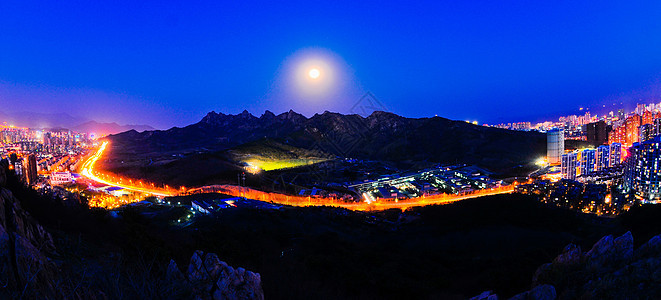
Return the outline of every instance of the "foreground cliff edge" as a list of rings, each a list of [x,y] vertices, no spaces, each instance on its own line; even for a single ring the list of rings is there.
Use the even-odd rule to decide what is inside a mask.
[[[63,269],[71,269],[63,259],[55,245],[52,235],[22,208],[19,201],[7,187],[7,161],[0,162],[0,298],[5,299],[105,299],[112,298],[117,292],[83,284],[87,272],[83,272],[82,277],[72,278],[74,273]],[[260,275],[241,268],[234,268],[221,261],[216,254],[197,251],[192,255],[185,277],[172,260],[167,268],[167,272],[159,282],[151,282],[153,287],[146,288],[155,291],[149,295],[165,298],[236,299],[264,299]],[[96,272],[117,271],[104,269],[103,263],[99,262]]]
[[[582,251],[580,246],[569,244],[564,249],[554,260],[539,267],[534,274],[532,280],[532,289],[509,298],[514,300],[533,299],[545,300],[558,299],[651,299],[658,298],[661,293],[661,235],[655,236],[634,251],[634,241],[630,231],[618,237],[610,235],[603,237],[587,252]],[[470,300],[498,300],[498,296],[490,291],[486,291]]]

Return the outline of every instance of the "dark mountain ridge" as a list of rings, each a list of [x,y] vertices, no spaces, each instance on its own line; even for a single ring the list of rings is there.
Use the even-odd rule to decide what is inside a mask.
[[[470,163],[496,170],[505,170],[532,162],[545,153],[545,137],[542,133],[513,131],[480,126],[439,117],[425,118],[407,118],[388,112],[376,111],[366,118],[356,114],[346,115],[326,111],[308,118],[291,110],[277,116],[268,110],[258,118],[246,111],[236,115],[210,112],[200,122],[181,128],[175,127],[168,130],[147,131],[140,133],[133,130],[108,137],[112,142],[112,157],[119,159],[142,155],[151,156],[158,153],[208,152],[225,150],[245,143],[266,139],[272,139],[296,147],[320,151],[339,157],[393,161],[425,161],[441,163]]]
[[[4,122],[8,122],[8,124],[21,127],[38,128],[65,127],[69,128],[86,121],[84,118],[76,117],[70,115],[66,113],[42,113],[22,111],[20,112],[0,112],[0,121]]]
[[[120,125],[114,122],[110,123],[102,123],[94,121],[89,121],[73,127],[72,130],[79,132],[95,133],[101,135],[115,134],[131,130],[135,130],[139,132],[150,130],[154,130],[154,128],[148,125]]]
[[[108,123],[103,123],[79,117],[75,117],[65,113],[52,113],[18,112],[6,113],[0,111],[0,123],[6,122],[9,125],[21,127],[62,130],[71,130],[79,132],[94,133],[101,135],[115,134],[131,130],[143,131],[148,130],[154,130],[154,128],[148,125],[120,125],[114,122]]]

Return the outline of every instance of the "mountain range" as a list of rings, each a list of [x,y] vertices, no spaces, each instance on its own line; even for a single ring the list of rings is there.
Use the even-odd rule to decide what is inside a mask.
[[[513,131],[475,125],[462,121],[455,121],[440,117],[424,118],[406,118],[393,113],[378,111],[366,117],[355,114],[347,115],[327,111],[308,118],[291,110],[277,116],[268,110],[258,118],[246,111],[235,115],[210,112],[197,123],[181,128],[175,127],[168,130],[145,131],[141,133],[133,130],[110,136],[111,150],[102,166],[111,171],[122,173],[136,166],[144,169],[146,173],[158,172],[158,165],[179,164],[178,169],[169,168],[168,172],[185,172],[189,175],[200,171],[187,169],[186,165],[199,166],[199,162],[190,161],[191,155],[209,154],[230,150],[246,143],[276,143],[337,157],[405,163],[420,162],[453,164],[458,163],[474,164],[498,172],[510,173],[532,163],[546,152],[546,139],[544,133]],[[180,163],[187,158],[188,163]]]
[[[0,122],[7,122],[8,125],[12,125],[20,127],[39,128],[69,128],[87,121],[86,119],[72,116],[66,113],[39,113],[22,111],[24,112],[0,112]]]
[[[84,132],[95,133],[99,135],[104,135],[115,134],[131,130],[142,131],[154,130],[154,128],[148,125],[120,125],[114,122],[110,123],[101,123],[94,121],[89,121],[73,127],[71,129],[78,132]]]
[[[19,127],[38,128],[63,128],[81,132],[95,133],[98,135],[109,135],[131,130],[143,131],[148,130],[154,130],[154,128],[148,125],[120,125],[116,123],[102,123],[78,117],[72,116],[66,113],[46,113],[24,112],[14,112],[10,113],[0,112],[0,123],[6,122],[9,125],[14,125]]]

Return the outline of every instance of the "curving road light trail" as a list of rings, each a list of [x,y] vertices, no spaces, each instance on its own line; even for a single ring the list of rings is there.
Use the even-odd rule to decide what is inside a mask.
[[[455,195],[443,194],[402,200],[397,202],[392,201],[368,203],[364,202],[345,202],[330,198],[314,198],[288,195],[277,193],[272,193],[260,191],[245,187],[241,187],[229,185],[218,185],[214,186],[208,186],[187,190],[185,194],[205,192],[219,192],[237,197],[243,197],[282,205],[305,206],[330,206],[362,211],[369,210],[384,210],[394,208],[406,209],[411,207],[451,203],[463,200],[486,196],[512,193],[514,189],[514,185],[507,186],[486,190],[481,190],[471,194]],[[102,155],[109,144],[106,140],[99,148],[96,153],[89,158],[83,165],[81,174],[90,179],[107,185],[119,187],[129,190],[165,197],[178,195],[179,191],[153,188],[148,188],[120,182],[112,182],[106,179],[99,177],[100,173],[94,171],[95,164]]]
[[[95,175],[94,166],[97,161],[102,155],[106,148],[109,143],[105,140],[94,155],[93,155],[83,164],[81,174],[82,175],[87,178],[97,182],[112,186],[120,187],[128,190],[151,194],[164,197],[169,196],[173,196],[177,194],[172,192],[171,192],[160,189],[153,189],[127,184],[116,182],[111,182],[100,177]]]

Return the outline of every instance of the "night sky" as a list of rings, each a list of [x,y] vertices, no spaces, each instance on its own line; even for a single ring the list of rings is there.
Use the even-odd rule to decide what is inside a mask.
[[[389,111],[409,117],[438,116],[484,123],[507,121],[534,121],[578,112],[579,107],[588,107],[595,112],[632,106],[641,99],[661,102],[661,1],[547,1],[432,1],[421,3],[376,1],[357,4],[350,1],[268,3],[243,1],[222,2],[218,1],[26,1],[0,0],[0,111],[64,112],[101,121],[150,125],[160,128],[185,125],[198,121],[209,111],[238,113],[246,109],[259,117],[266,109],[279,113],[292,109],[308,116],[328,110],[347,113],[363,94],[371,91]],[[321,65],[323,88],[296,77],[307,64]]]

